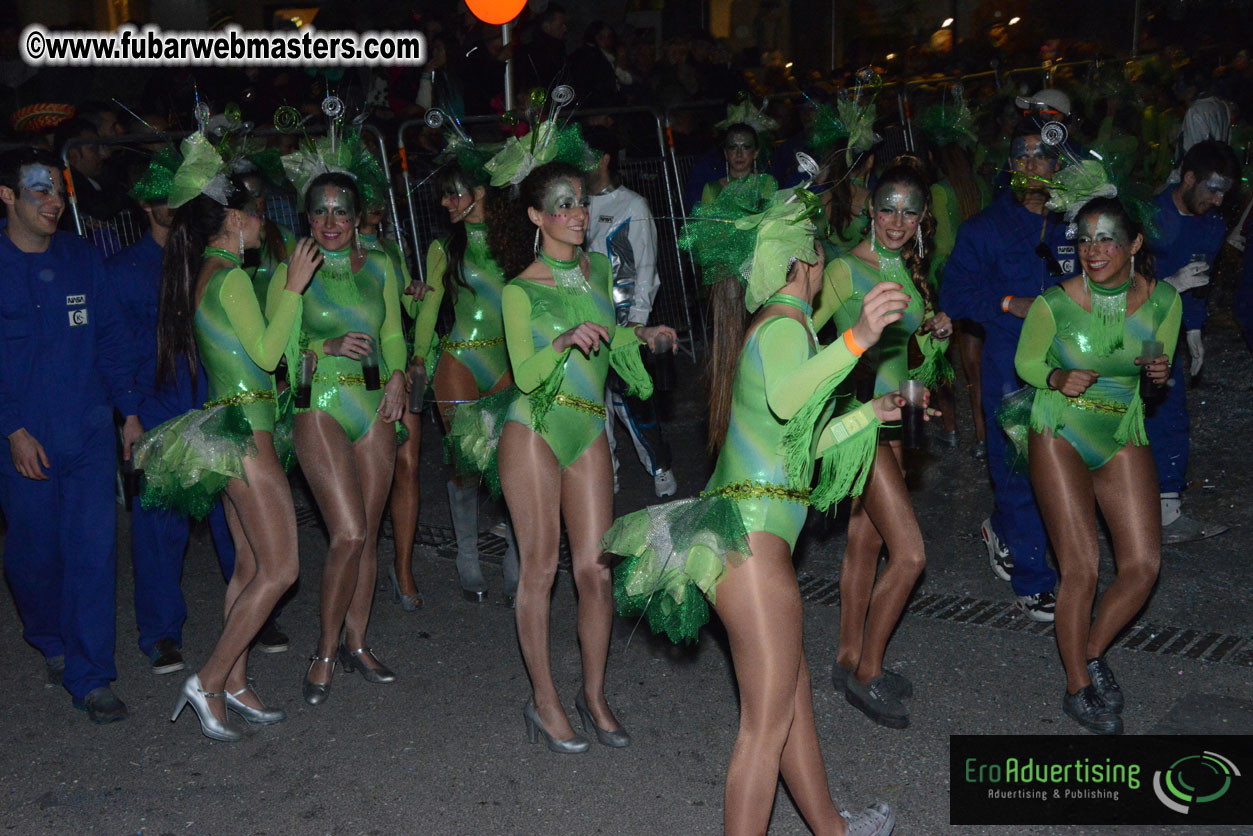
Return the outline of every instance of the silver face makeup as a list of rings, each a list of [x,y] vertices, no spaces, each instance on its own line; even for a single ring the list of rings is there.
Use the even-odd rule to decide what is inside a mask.
[[[1233,180],[1217,173],[1211,173],[1204,183],[1204,187],[1214,194],[1223,195],[1231,189],[1234,184]]]
[[[54,194],[63,194],[59,174],[46,165],[26,165],[21,168],[18,179],[19,189],[25,192],[30,192],[37,196],[37,200],[42,200]]]
[[[1078,224],[1076,240],[1077,245],[1114,244],[1121,248],[1126,248],[1130,243],[1130,236],[1116,217],[1104,213],[1080,217]]]
[[[581,194],[581,188],[577,188],[572,180],[564,178],[555,181],[550,185],[541,200],[541,209],[546,213],[552,215],[559,215],[568,214],[579,208],[587,209],[590,204],[589,200]]]
[[[882,188],[876,191],[873,202],[875,212],[897,214],[914,219],[920,218],[925,210],[925,197],[917,189],[895,184],[887,188]]]
[[[351,219],[357,214],[354,199],[351,192],[337,186],[326,186],[316,190],[309,195],[309,213],[311,218],[321,216]]]
[[[1048,146],[1043,143],[1038,136],[1024,136],[1015,138],[1011,144],[1010,157],[1013,162],[1024,165],[1031,161],[1053,161],[1053,156],[1049,152]]]
[[[755,142],[745,137],[737,137],[733,138],[729,138],[724,145],[724,151],[728,153],[742,152],[751,153],[757,150]]]

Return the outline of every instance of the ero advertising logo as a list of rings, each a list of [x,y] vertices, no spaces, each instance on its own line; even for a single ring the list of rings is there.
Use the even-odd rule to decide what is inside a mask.
[[[1253,792],[1240,784],[1253,758],[1253,739],[1246,736],[1133,736],[1107,737],[1089,736],[950,736],[950,823],[1004,825],[1253,824]]]

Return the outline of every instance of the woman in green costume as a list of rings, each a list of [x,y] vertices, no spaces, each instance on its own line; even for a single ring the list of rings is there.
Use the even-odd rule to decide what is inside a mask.
[[[278,266],[286,262],[296,243],[296,239],[292,230],[273,221],[266,217],[267,189],[267,182],[255,165],[239,177],[247,188],[250,201],[262,222],[257,265],[246,269],[251,273],[254,290],[260,306],[265,307],[271,281]]]
[[[1144,407],[1139,394],[1141,372],[1159,386],[1167,381],[1182,314],[1177,292],[1134,261],[1145,240],[1118,198],[1099,198],[1086,203],[1077,216],[1078,257],[1084,274],[1064,281],[1035,299],[1026,318],[1015,357],[1016,372],[1033,390],[1028,448],[1030,477],[1061,573],[1056,610],[1056,636],[1067,679],[1063,711],[1094,733],[1120,734],[1124,697],[1104,657],[1105,650],[1142,607],[1156,581],[1160,560],[1160,509],[1155,468],[1144,427]],[[1099,547],[1095,511],[1098,504],[1109,526],[1118,573],[1101,598],[1096,619],[1091,618],[1098,577]],[[1145,356],[1145,341],[1158,341],[1152,356]]]
[[[822,281],[823,258],[810,217],[820,211],[816,197],[809,206],[786,189],[764,210],[747,216],[733,203],[698,212],[687,235],[707,277],[720,275],[710,296],[714,331],[710,372],[710,449],[719,454],[715,470],[702,496],[652,507],[618,520],[603,541],[607,550],[628,557],[616,571],[615,593],[622,614],[646,614],[652,627],[676,640],[694,638],[707,616],[706,596],[727,629],[741,703],[740,728],[725,781],[725,833],[758,835],[767,829],[780,774],[814,834],[890,834],[895,815],[881,801],[858,813],[841,813],[833,804],[815,727],[809,671],[803,654],[801,597],[791,556],[810,505],[826,510],[858,486],[872,455],[880,421],[899,418],[898,395],[891,393],[837,416],[834,392],[862,351],[876,343],[907,301],[899,286],[887,281],[868,293],[859,320],[829,347],[819,346],[810,314]],[[726,238],[729,229],[748,230],[746,245]],[[823,460],[817,485],[811,488],[816,459]]]
[[[291,341],[316,358],[309,408],[297,408],[293,434],[296,453],[328,529],[329,541],[321,588],[321,636],[303,685],[304,701],[314,706],[327,700],[336,661],[374,683],[392,683],[396,675],[376,658],[365,642],[377,570],[377,539],[383,510],[391,485],[397,439],[395,424],[406,407],[405,350],[401,321],[399,280],[387,255],[354,245],[363,202],[357,180],[343,172],[319,173],[300,190],[323,262],[304,297],[299,323]],[[367,389],[368,362],[377,364],[382,389]],[[289,374],[300,375],[301,360],[289,349]],[[280,302],[276,277],[269,296],[269,311]]]
[[[908,726],[908,713],[901,700],[913,692],[907,679],[882,667],[886,645],[925,563],[925,548],[903,476],[899,429],[891,428],[880,437],[874,465],[863,492],[850,515],[848,541],[840,574],[841,628],[832,680],[849,702],[879,724],[898,729]],[[861,361],[873,378],[874,396],[897,391],[904,379],[921,379],[929,388],[939,381],[948,367],[942,358],[953,326],[947,315],[935,311],[934,294],[926,279],[925,254],[934,225],[928,214],[927,185],[913,167],[897,165],[884,172],[872,196],[872,221],[869,235],[848,254],[828,264],[815,325],[820,328],[831,318],[842,331],[858,319],[868,293],[885,279],[902,285],[909,299],[901,318],[886,329],[876,348]],[[910,371],[909,350],[915,340],[924,358],[923,367]],[[886,569],[876,580],[879,554],[886,542],[889,557]]]
[[[706,183],[702,192],[701,203],[706,204],[713,202],[729,183],[746,181],[763,200],[768,198],[777,190],[777,183],[769,173],[757,173],[757,162],[760,152],[760,139],[757,131],[750,125],[736,122],[725,129],[722,148],[726,165],[726,175],[719,179]]]
[[[463,167],[454,161],[440,170],[435,185],[453,228],[448,238],[432,242],[428,251],[426,276],[432,289],[415,321],[414,353],[418,362],[426,362],[437,345],[440,351],[433,382],[446,430],[451,430],[457,408],[509,387],[514,382],[506,349],[501,297],[506,280],[487,247],[488,202],[486,176],[480,165]],[[477,547],[478,533],[479,478],[475,475],[461,473],[448,483],[447,488],[457,547],[456,565],[463,596],[469,601],[485,601],[488,586],[481,569]],[[512,602],[517,592],[518,560],[511,527],[503,566],[505,602]],[[454,314],[452,328],[439,344],[432,341],[436,320],[445,299],[451,303]]]
[[[521,393],[509,406],[499,444],[499,480],[513,519],[527,522],[516,530],[521,562],[515,614],[519,641],[534,693],[524,708],[524,719],[532,743],[542,734],[551,750],[565,754],[586,751],[590,743],[571,728],[553,679],[549,651],[550,596],[557,569],[561,519],[565,518],[578,597],[578,631],[584,682],[575,702],[586,729],[608,746],[627,746],[630,738],[609,707],[603,689],[613,614],[610,570],[598,542],[612,522],[612,471],[605,431],[604,385],[610,364],[641,398],[650,396],[652,387],[640,357],[640,345],[657,348],[659,338],[675,339],[675,330],[665,325],[617,329],[611,295],[612,275],[607,257],[580,251],[589,218],[581,171],[567,163],[553,162],[534,169],[522,182],[514,205],[490,215],[492,247],[505,274],[513,277],[503,291],[504,326],[514,381]]]
[[[158,329],[158,379],[170,379],[177,364],[203,364],[208,382],[207,405],[152,429],[135,448],[135,459],[162,503],[202,514],[221,492],[236,551],[235,569],[226,590],[224,627],[206,663],[183,684],[172,720],[190,703],[206,736],[219,741],[238,741],[243,735],[226,721],[228,708],[255,725],[283,721],[283,711],[266,709],[253,690],[247,670],[248,648],[283,593],[295,582],[298,572],[297,529],[289,486],[276,446],[276,397],[272,371],[281,357],[304,291],[321,259],[310,240],[296,246],[288,268],[282,269],[276,306],[267,326],[247,274],[241,269],[243,250],[258,245],[262,220],[251,209],[243,183],[225,176],[216,150],[198,133],[183,144],[185,161],[175,179],[169,205],[177,208],[166,253]]]

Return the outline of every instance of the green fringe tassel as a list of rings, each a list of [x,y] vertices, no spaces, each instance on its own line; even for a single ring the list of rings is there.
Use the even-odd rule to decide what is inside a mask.
[[[880,424],[877,420],[825,452],[818,482],[810,493],[810,505],[820,511],[825,511],[848,496],[861,494],[871,469],[877,449]]]
[[[653,394],[653,382],[644,365],[641,355],[641,342],[612,349],[610,353],[611,366],[628,386],[628,394],[635,397],[646,400]]]
[[[786,470],[792,489],[808,489],[813,478],[814,462],[814,435],[817,430],[816,424],[844,378],[833,374],[828,380],[821,384],[810,397],[785,424],[781,445],[784,453]]]
[[[1115,432],[1115,441],[1123,445],[1129,442],[1137,446],[1144,446],[1150,444],[1145,427],[1144,405],[1137,390],[1133,395],[1132,401],[1129,405]]]
[[[688,581],[679,589],[666,589],[664,581],[652,586],[652,593],[631,594],[627,585],[634,574],[649,571],[648,565],[652,559],[651,554],[627,557],[614,569],[614,596],[617,612],[627,618],[645,616],[653,632],[666,635],[673,643],[693,642],[697,639],[701,628],[709,619],[709,606],[695,582]]]
[[[945,356],[947,342],[936,340],[931,334],[921,336],[917,341],[924,358],[923,362],[912,372],[914,379],[920,380],[928,389],[932,389],[942,384],[952,382],[955,378],[954,369]]]
[[[1125,323],[1127,290],[1131,282],[1122,288],[1121,292],[1111,294],[1100,290],[1085,276],[1085,285],[1088,289],[1091,307],[1091,319],[1092,327],[1090,335],[1093,351],[1100,356],[1108,356],[1123,347]]]
[[[1055,432],[1066,426],[1064,417],[1067,404],[1067,397],[1058,390],[1045,388],[1036,390],[1031,411],[1030,422],[1031,429],[1040,432],[1051,431]]]
[[[571,350],[567,348],[561,355],[557,364],[546,380],[541,383],[535,390],[528,394],[531,415],[532,429],[538,433],[546,432],[546,418],[549,411],[555,402],[556,397],[564,380],[564,366]]]

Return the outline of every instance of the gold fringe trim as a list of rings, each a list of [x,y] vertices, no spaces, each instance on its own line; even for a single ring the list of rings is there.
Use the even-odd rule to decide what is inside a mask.
[[[1124,415],[1129,408],[1125,405],[1108,401],[1095,399],[1082,396],[1067,398],[1066,404],[1070,406],[1111,415]]]
[[[497,346],[505,343],[505,338],[503,335],[494,338],[451,341],[445,337],[442,342],[442,348],[445,350],[475,350]]]
[[[554,399],[555,403],[593,415],[603,419],[606,417],[606,409],[603,405],[587,399],[562,393],[558,393]]]
[[[355,374],[336,373],[335,380],[339,385],[348,386],[365,386],[365,379],[363,375]],[[319,373],[315,373],[314,382],[324,384],[330,382],[327,375]]]
[[[810,491],[806,489],[795,489],[776,484],[755,482],[750,480],[745,480],[700,493],[702,498],[707,498],[713,496],[724,496],[734,500],[760,499],[762,498],[793,502],[805,505],[809,504]]]
[[[225,405],[245,405],[260,401],[275,401],[274,391],[266,390],[261,391],[249,391],[213,400],[205,403],[201,409],[206,410]]]

